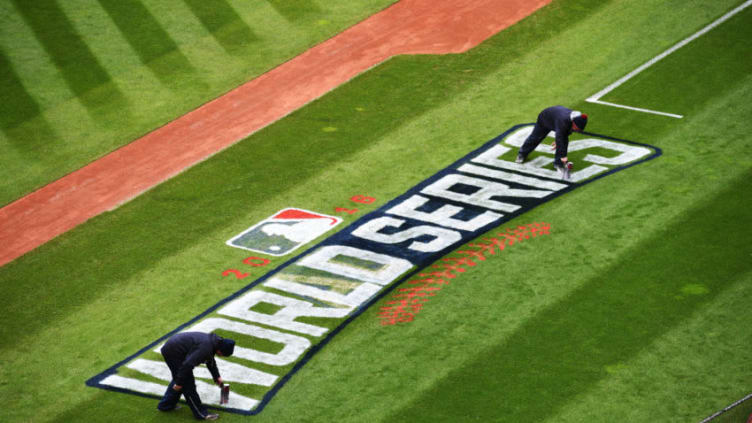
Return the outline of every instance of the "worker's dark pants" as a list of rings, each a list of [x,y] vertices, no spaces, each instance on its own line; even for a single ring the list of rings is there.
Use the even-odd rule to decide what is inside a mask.
[[[162,399],[159,403],[157,408],[162,411],[169,411],[175,408],[182,394],[194,415],[197,419],[204,420],[208,413],[196,391],[195,380],[192,373],[189,380],[183,383],[181,391],[175,391],[173,388],[175,384],[174,381],[182,364],[182,360],[171,358],[163,355],[164,359],[171,371],[173,380],[170,383]]]
[[[519,155],[526,159],[529,154],[540,144],[545,137],[549,134],[550,130],[546,128],[539,123],[536,123],[530,135],[528,136],[518,152]],[[567,156],[568,145],[560,145],[557,143],[554,164],[560,164],[562,158]]]

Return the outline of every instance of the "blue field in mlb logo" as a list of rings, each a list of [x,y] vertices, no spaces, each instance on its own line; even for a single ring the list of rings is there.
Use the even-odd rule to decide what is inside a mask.
[[[225,243],[230,246],[260,253],[276,256],[283,256],[319,237],[342,222],[341,218],[322,214],[296,208],[286,208],[261,222],[249,228]]]

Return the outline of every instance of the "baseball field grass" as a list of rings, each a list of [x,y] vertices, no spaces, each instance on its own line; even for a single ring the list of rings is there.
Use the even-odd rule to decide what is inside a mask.
[[[234,0],[197,1],[112,0],[34,1],[10,0],[1,3],[2,28],[0,43],[0,88],[6,94],[0,108],[0,167],[15,177],[0,180],[0,205],[4,205],[25,194],[73,171],[265,72],[392,4],[395,0],[338,1],[319,4],[310,0],[249,2]]]
[[[590,114],[587,131],[659,147],[662,156],[596,181],[535,208],[494,230],[537,222],[549,222],[552,232],[487,257],[437,293],[410,323],[383,326],[378,314],[388,295],[349,323],[283,385],[259,415],[249,416],[221,412],[224,421],[294,422],[309,421],[697,422],[752,391],[749,322],[752,317],[752,248],[749,243],[752,203],[752,138],[745,123],[752,112],[752,7],[743,11],[608,94],[603,100],[684,115],[680,119],[587,103],[585,99],[742,3],[737,0],[558,0],[463,55],[397,57],[363,74],[320,99],[111,212],[102,215],[0,268],[4,299],[0,324],[0,395],[5,401],[0,421],[186,421],[192,418],[187,407],[172,413],[158,413],[154,399],[86,387],[88,379],[132,355],[288,260],[269,256],[270,265],[249,269],[251,277],[222,276],[224,270],[240,268],[248,252],[226,246],[225,241],[286,206],[342,216],[344,228],[518,123],[533,122],[541,108],[560,103]],[[321,2],[258,2],[266,14],[241,2],[220,2],[211,20],[204,2],[184,1],[177,7],[198,24],[166,39],[167,23],[155,24],[163,3],[101,1],[96,10],[48,0],[47,17],[72,20],[55,34],[20,1],[6,4],[5,28],[26,23],[38,42],[74,49],[91,65],[84,76],[66,55],[51,60],[66,91],[54,93],[34,84],[49,68],[36,75],[16,62],[24,47],[9,55],[11,38],[3,37],[2,71],[24,83],[3,82],[17,106],[3,108],[3,193],[2,204],[227,90],[330,34],[320,28],[343,28],[392,2],[374,2],[335,13]],[[93,37],[67,40],[86,21],[70,18],[78,14],[111,15],[116,29],[139,24],[122,45],[142,45],[121,79],[111,77],[114,53]],[[136,98],[154,109],[129,108],[138,124],[125,128],[113,118],[120,100],[133,105]],[[247,23],[285,19],[300,37],[290,41],[269,26],[241,25],[235,14]],[[143,78],[152,82],[152,89],[132,91],[128,83]],[[55,145],[26,137],[27,133],[54,135]],[[376,198],[370,205],[351,202],[355,194]],[[65,136],[80,135],[82,147]],[[359,210],[351,214],[334,210],[339,207]],[[158,43],[139,41],[150,33]],[[41,92],[56,97],[42,103]],[[584,158],[573,152],[575,165]],[[77,115],[81,126],[67,120]]]

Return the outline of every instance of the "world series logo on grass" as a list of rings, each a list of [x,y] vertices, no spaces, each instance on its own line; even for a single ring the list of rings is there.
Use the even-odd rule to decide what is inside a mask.
[[[282,210],[270,217],[246,230],[228,241],[227,245],[234,247],[269,255],[278,256],[286,255],[301,246],[317,238],[341,223],[342,219],[338,217],[330,216],[295,208],[288,208]]]
[[[578,165],[570,180],[561,180],[553,167],[553,149],[541,144],[525,164],[514,164],[517,149],[532,130],[531,124],[514,127],[370,213],[332,235],[298,256],[289,260],[142,349],[87,381],[89,386],[157,398],[163,394],[171,378],[170,371],[159,355],[160,346],[172,335],[181,331],[214,332],[237,340],[233,357],[216,359],[224,380],[234,386],[228,403],[220,406],[220,393],[212,383],[208,369],[196,368],[197,390],[206,404],[241,414],[258,414],[292,376],[345,326],[397,286],[463,244],[544,203],[602,178],[659,156],[660,149],[644,144],[588,133],[574,135],[569,147],[570,156]],[[230,240],[231,245],[277,255],[301,246],[308,237],[325,232],[325,224],[335,226],[338,218],[295,209],[285,209]]]

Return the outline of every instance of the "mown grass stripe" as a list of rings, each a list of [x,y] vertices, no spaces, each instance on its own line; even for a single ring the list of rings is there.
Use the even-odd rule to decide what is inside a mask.
[[[0,144],[0,166],[13,176],[0,180],[0,204],[6,204],[102,156],[284,62],[390,4],[394,0],[370,0],[321,5],[322,15],[331,25],[318,25],[312,16],[291,26],[269,4],[227,0],[235,11],[264,38],[230,55],[215,41],[183,2],[140,1],[179,48],[156,58],[144,66],[120,30],[96,0],[71,0],[56,4],[112,81],[81,96],[71,90],[63,76],[12,1],[0,3],[0,42],[27,90],[37,102],[48,122],[47,126],[38,118],[28,121],[23,135],[12,135],[20,141],[12,146],[23,155],[23,140],[28,135],[37,140],[54,141],[54,149],[38,155],[32,166],[17,160],[15,154],[6,154]],[[59,25],[51,20],[47,28],[56,34]],[[54,136],[50,136],[49,127],[54,127]]]
[[[0,49],[0,91],[3,96],[3,101],[0,101],[0,128],[4,131],[15,127],[21,123],[32,118],[40,113],[40,108],[38,104],[25,88],[19,76],[14,69],[12,64],[2,49]]]
[[[588,102],[597,102],[602,97],[617,88],[637,75],[673,53],[696,39],[701,37],[752,4],[752,0],[749,0],[741,5],[730,11],[695,33],[681,41],[632,71],[623,77],[587,99]],[[614,106],[629,108],[622,105],[616,105]],[[604,104],[614,104],[608,103],[601,103]]]
[[[12,148],[13,152],[5,152],[5,157],[18,157],[24,160],[38,160],[41,154],[39,146],[49,145],[49,141],[55,138],[55,132],[41,114],[42,112],[40,105],[28,91],[14,67],[2,49],[0,49],[0,91],[3,95],[3,101],[0,101],[0,130]],[[27,123],[33,120],[33,126]]]
[[[11,0],[21,15],[62,75],[69,87],[76,95],[80,96],[101,85],[108,83],[111,79],[106,71],[77,32],[72,24],[55,0],[37,0],[33,1]]]
[[[125,39],[137,55],[143,64],[150,68],[153,74],[165,85],[174,89],[179,87],[174,74],[178,72],[185,73],[195,73],[195,70],[187,58],[180,50],[178,45],[155,17],[139,0],[97,0],[120,31]]]
[[[294,22],[302,19],[309,15],[320,13],[321,11],[320,7],[314,2],[310,0],[268,0],[268,3],[281,15],[290,22]]]
[[[205,28],[228,53],[236,52],[240,48],[254,41],[259,39],[246,24],[240,16],[226,0],[217,0],[210,2],[203,0],[184,0],[185,3],[199,20]]]
[[[130,205],[96,219],[45,249],[1,270],[6,302],[0,330],[13,340],[2,347],[7,380],[33,381],[1,387],[9,421],[104,421],[136,419],[144,421],[191,418],[187,407],[169,416],[154,412],[154,401],[136,397],[89,392],[81,381],[113,360],[138,349],[142,341],[176,324],[188,310],[204,307],[208,298],[221,298],[233,283],[218,273],[242,260],[243,256],[220,246],[224,240],[273,211],[292,203],[323,211],[364,190],[382,200],[435,167],[440,168],[460,149],[509,122],[531,118],[542,103],[563,102],[591,94],[653,54],[673,42],[677,20],[695,27],[702,8],[714,10],[727,2],[644,1],[591,2],[564,0],[466,55],[441,58],[395,59],[388,72],[374,70],[385,86],[365,82],[365,76],[310,106],[317,112],[291,115],[273,129],[250,139],[246,146],[215,157]],[[708,193],[751,164],[746,152],[752,140],[742,127],[750,107],[746,89],[722,100],[716,96],[680,125],[655,118],[593,106],[593,129],[657,144],[666,152],[662,159],[615,176],[617,184],[597,184],[537,211],[539,217],[555,216],[559,234],[545,241],[563,248],[547,249],[541,244],[514,259],[519,268],[557,262],[570,245],[590,245],[571,266],[587,274],[611,259],[619,241],[627,245]],[[449,325],[443,319],[463,311],[435,302],[435,318],[425,314],[412,325],[382,334],[372,329],[377,319],[356,321],[312,361],[311,371],[294,377],[271,406],[253,420],[257,422],[300,421],[386,421],[390,410],[405,406],[416,390],[456,365],[460,343],[473,353],[484,350],[471,337],[490,339],[528,317],[520,311],[537,310],[549,302],[524,302],[535,295],[559,297],[567,288],[541,289],[549,279],[532,277],[497,309],[493,291],[485,291],[487,308],[470,310]],[[568,421],[611,421],[615,415],[626,421],[681,421],[677,419],[626,419],[624,410],[640,408],[643,415],[677,407],[676,397],[686,392],[706,394],[716,406],[693,408],[698,420],[742,395],[733,391],[744,384],[728,376],[744,363],[741,352],[725,368],[705,367],[719,382],[715,389],[676,389],[685,380],[665,375],[665,360],[653,360],[637,371],[664,373],[661,402],[651,401],[655,391],[637,383],[617,397],[610,388],[592,402],[597,408],[618,411],[603,418]],[[510,262],[480,270],[475,288],[492,285],[510,272]],[[699,62],[696,69],[722,73],[722,68]],[[580,55],[554,47],[588,46]],[[604,224],[594,230],[580,230],[589,219]],[[612,243],[589,243],[606,235],[620,238]],[[701,369],[708,353],[694,350]],[[222,415],[222,421],[248,420],[242,416]],[[322,133],[322,126],[338,126],[338,133]],[[579,8],[571,13],[552,13],[566,6]],[[55,380],[62,389],[51,389],[42,381]],[[719,350],[735,347],[719,337]],[[749,211],[738,210],[740,220],[749,222]],[[475,292],[469,290],[458,302],[469,302]],[[704,328],[728,327],[728,322],[718,321]],[[262,145],[280,142],[284,143],[278,151]],[[510,319],[485,319],[506,312]],[[423,84],[404,82],[420,75]],[[589,235],[578,239],[566,238],[577,233]],[[749,289],[739,289],[739,296],[749,296]],[[536,308],[513,308],[523,302]],[[331,99],[351,95],[349,102]],[[748,315],[747,309],[737,306],[738,313]]]
[[[537,314],[503,342],[484,351],[448,375],[392,416],[397,421],[448,421],[470,417],[482,421],[494,421],[501,416],[505,422],[540,421],[605,377],[609,366],[628,360],[721,292],[741,274],[752,269],[747,246],[749,237],[743,231],[729,230],[719,233],[717,222],[735,222],[739,211],[752,209],[752,187],[745,178],[738,178],[716,195],[706,200],[675,223],[639,244],[612,267],[583,285],[563,300]]]
[[[140,1],[132,0],[97,0],[120,31],[144,64],[148,63],[179,48],[177,45],[156,19]]]
[[[741,10],[737,13],[716,27],[659,62],[645,72],[626,82],[608,96],[620,103],[647,107],[653,109],[674,111],[682,114],[695,113],[703,108],[705,102],[720,94],[734,89],[752,73],[752,60],[744,59],[752,57],[752,44],[738,41],[752,38],[752,7]],[[697,63],[712,63],[714,68],[724,70],[719,72],[686,71],[696,68]]]

